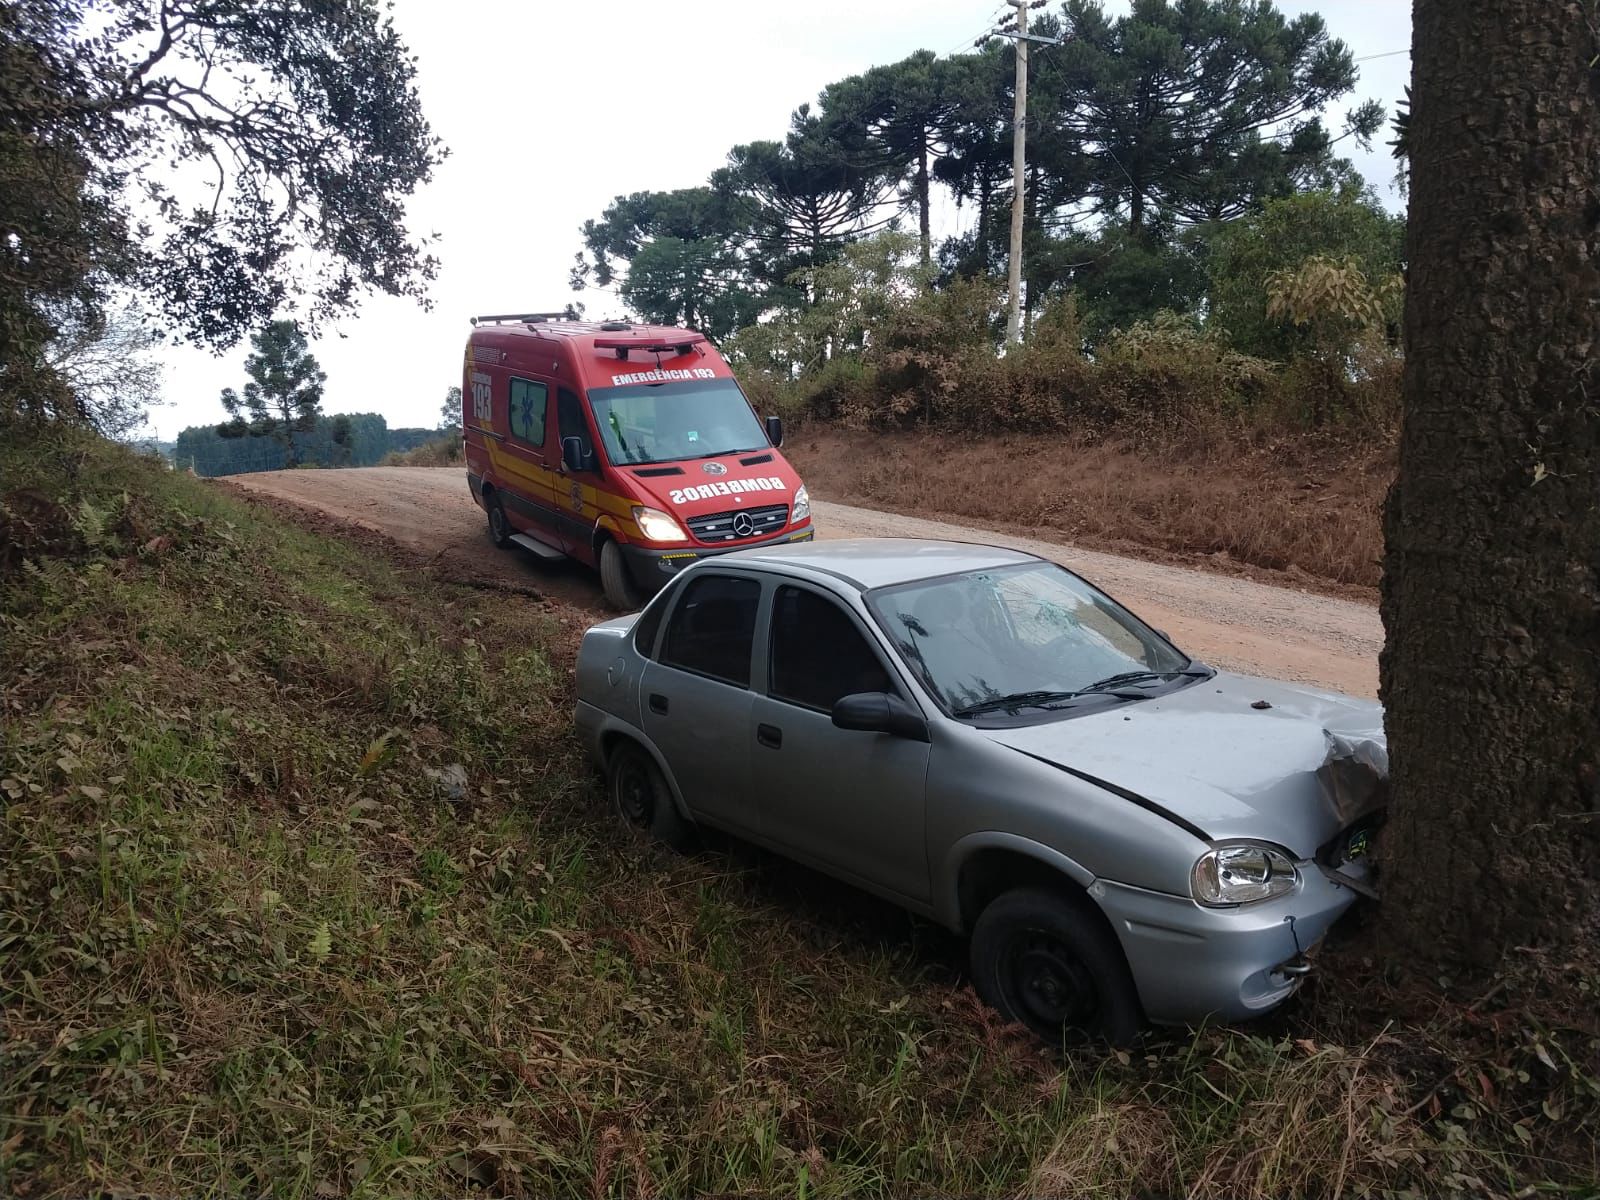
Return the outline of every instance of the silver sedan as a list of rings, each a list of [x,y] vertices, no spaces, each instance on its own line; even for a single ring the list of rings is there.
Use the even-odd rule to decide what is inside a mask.
[[[1284,1001],[1312,967],[1306,953],[1369,886],[1364,852],[1383,805],[1387,765],[1377,704],[1212,670],[1072,572],[1027,554],[981,545],[902,540],[829,541],[735,553],[690,566],[640,614],[599,623],[585,634],[577,663],[577,727],[605,772],[615,810],[632,827],[683,847],[698,825],[714,826],[827,872],[970,936],[973,982],[988,1003],[1051,1041],[1087,1036],[1126,1041],[1144,1024],[1251,1017]]]

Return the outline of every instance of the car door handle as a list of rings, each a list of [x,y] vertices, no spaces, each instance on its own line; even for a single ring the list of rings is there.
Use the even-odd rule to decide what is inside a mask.
[[[782,739],[782,731],[778,727],[768,724],[760,724],[757,728],[757,740],[761,745],[775,749],[781,747]]]
[[[658,714],[667,714],[669,710],[669,703],[667,697],[657,693],[651,693],[648,699],[648,704],[651,711]]]

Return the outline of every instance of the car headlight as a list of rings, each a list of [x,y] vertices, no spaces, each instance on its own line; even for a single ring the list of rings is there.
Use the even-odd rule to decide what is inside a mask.
[[[791,520],[797,521],[807,518],[810,513],[809,495],[806,486],[802,484],[795,493],[791,513]]]
[[[673,542],[686,540],[686,536],[679,524],[669,515],[659,510],[644,506],[634,506],[631,514],[646,539],[656,542]]]
[[[1198,859],[1191,872],[1191,892],[1196,901],[1207,906],[1225,906],[1265,900],[1286,894],[1294,889],[1298,881],[1298,870],[1287,854],[1269,847],[1252,844],[1230,844],[1213,848]]]

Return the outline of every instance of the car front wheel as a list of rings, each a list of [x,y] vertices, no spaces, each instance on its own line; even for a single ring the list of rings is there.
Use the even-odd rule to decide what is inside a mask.
[[[1143,1025],[1142,1009],[1122,950],[1102,921],[1062,895],[1043,888],[1019,888],[1000,895],[981,912],[971,937],[971,961],[974,983],[979,995],[1002,1015],[1025,1026],[1054,1046],[1094,1040],[1124,1046],[1135,1039]]]
[[[637,835],[652,837],[679,851],[690,849],[694,840],[692,827],[679,812],[666,782],[656,764],[642,748],[630,742],[623,742],[614,749],[607,761],[608,788],[612,806],[625,825]]]

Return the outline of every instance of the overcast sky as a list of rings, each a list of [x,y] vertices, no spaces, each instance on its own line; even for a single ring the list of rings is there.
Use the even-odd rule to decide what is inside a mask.
[[[389,298],[367,300],[359,312],[325,331],[312,347],[328,376],[325,412],[380,412],[392,426],[435,426],[446,387],[459,383],[462,350],[471,314],[559,309],[573,298],[567,274],[580,245],[579,227],[619,193],[698,186],[736,143],[783,136],[791,111],[828,83],[925,48],[944,54],[968,48],[1004,7],[993,0],[692,0],[665,8],[653,0],[558,5],[545,0],[396,0],[396,23],[419,60],[419,85],[425,113],[452,153],[411,207],[414,231],[438,233],[442,268],[431,290],[433,310]],[[1402,0],[1278,0],[1285,12],[1322,11],[1331,31],[1363,59],[1359,87],[1337,110],[1371,97],[1393,107],[1410,75],[1409,46],[1409,5]],[[187,347],[164,350],[170,405],[151,414],[158,436],[171,439],[182,427],[221,420],[220,389],[243,384],[244,348],[219,358]],[[1399,208],[1388,149],[1379,142],[1371,153],[1349,152],[1388,205]],[[945,196],[935,204],[936,234],[954,234],[972,219]],[[621,314],[620,300],[591,288],[580,296],[592,318]]]

